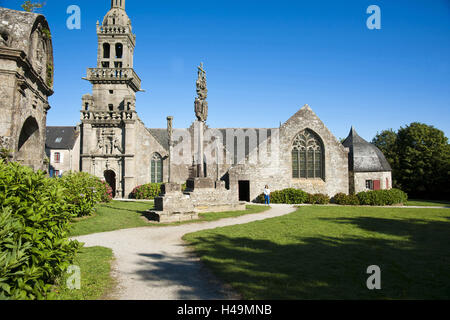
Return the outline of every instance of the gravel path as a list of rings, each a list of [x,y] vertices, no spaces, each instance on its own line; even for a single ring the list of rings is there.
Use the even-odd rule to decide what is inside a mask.
[[[199,260],[186,246],[181,238],[186,234],[198,231],[233,225],[237,225],[282,216],[295,211],[295,207],[288,205],[272,205],[272,209],[263,213],[246,215],[241,217],[224,219],[219,221],[189,224],[170,227],[149,227],[128,229],[73,238],[84,243],[86,247],[99,246],[112,248],[115,258],[113,272],[118,282],[118,290],[110,299],[126,300],[210,300],[238,298],[235,294],[223,287],[218,280],[205,269]]]

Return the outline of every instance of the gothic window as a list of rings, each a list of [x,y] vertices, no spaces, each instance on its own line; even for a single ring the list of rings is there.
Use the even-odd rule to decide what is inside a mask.
[[[163,181],[163,161],[161,155],[157,153],[154,153],[152,157],[151,164],[151,183],[162,183]]]
[[[297,135],[294,140],[292,152],[292,158],[293,178],[312,179],[325,179],[324,160],[324,149],[320,138],[315,133],[308,129],[306,129]]]

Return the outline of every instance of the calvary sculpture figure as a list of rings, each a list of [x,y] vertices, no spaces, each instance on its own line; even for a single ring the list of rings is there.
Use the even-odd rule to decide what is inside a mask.
[[[207,91],[206,73],[203,68],[203,64],[202,62],[198,68],[198,78],[196,83],[197,89],[197,93],[198,97],[195,100],[195,113],[198,120],[204,122],[207,120],[208,112],[208,102],[206,101],[207,97],[208,89]]]

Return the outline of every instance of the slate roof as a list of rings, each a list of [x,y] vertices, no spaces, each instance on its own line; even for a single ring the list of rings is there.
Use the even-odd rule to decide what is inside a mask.
[[[230,146],[227,146],[227,130],[232,130],[234,132],[241,129],[244,133],[248,130],[254,130],[257,136],[258,144],[253,146],[253,150],[249,150],[250,153],[262,143],[265,142],[260,135],[260,132],[264,130],[267,132],[265,136],[266,140],[270,134],[271,129],[267,128],[219,128],[213,130],[218,130],[222,134],[223,140],[223,145],[228,151],[233,150],[234,144]],[[165,150],[169,151],[168,136],[167,129],[158,129],[146,128],[150,133]]]
[[[147,128],[147,129],[150,133],[165,150],[167,151],[169,150],[168,135],[167,129],[153,129]]]
[[[389,172],[393,170],[384,155],[376,146],[368,142],[359,136],[353,126],[349,135],[342,145],[350,149],[349,158],[349,170],[356,172]]]
[[[46,127],[46,148],[48,149],[65,150],[72,150],[79,135],[79,133],[74,126],[70,127]]]

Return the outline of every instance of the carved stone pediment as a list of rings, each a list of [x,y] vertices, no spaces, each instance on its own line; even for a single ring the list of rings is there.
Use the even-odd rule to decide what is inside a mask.
[[[118,131],[121,129],[109,128],[108,129],[97,129],[97,151],[101,154],[107,155],[122,154],[124,153],[122,137],[122,133]]]

